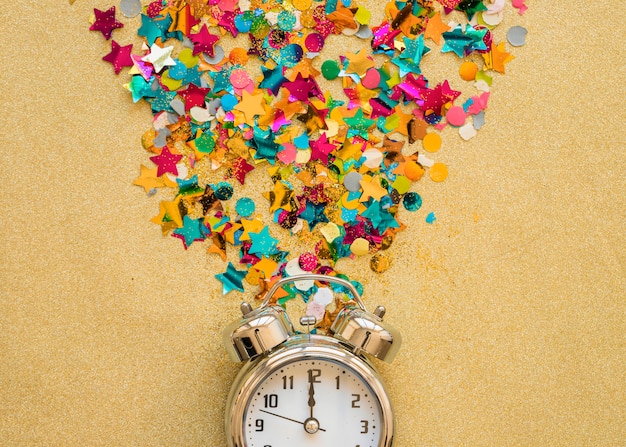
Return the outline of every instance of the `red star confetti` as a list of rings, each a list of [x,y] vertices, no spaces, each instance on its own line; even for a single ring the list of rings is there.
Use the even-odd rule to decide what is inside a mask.
[[[94,8],[95,21],[89,29],[93,31],[100,31],[106,40],[111,39],[112,31],[115,29],[122,28],[123,24],[115,19],[115,6],[113,6],[104,12]]]
[[[123,67],[129,67],[133,66],[133,61],[131,57],[131,53],[133,45],[131,44],[125,46],[121,46],[114,40],[111,41],[112,47],[111,52],[102,58],[105,61],[110,62],[113,66],[115,73],[119,74]]]

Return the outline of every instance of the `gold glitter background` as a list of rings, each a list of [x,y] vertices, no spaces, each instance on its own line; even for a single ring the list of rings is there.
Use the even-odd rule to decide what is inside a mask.
[[[370,308],[383,303],[388,309],[386,320],[403,332],[404,344],[393,365],[380,365],[397,414],[396,447],[433,446],[614,446],[626,443],[626,240],[625,33],[626,3],[620,0],[602,2],[545,0],[527,2],[530,8],[523,17],[511,9],[497,32],[501,41],[510,26],[520,24],[529,30],[526,46],[514,50],[505,76],[496,76],[484,126],[473,141],[464,142],[449,128],[443,134],[443,149],[433,157],[449,165],[450,178],[438,185],[425,178],[413,188],[425,198],[422,210],[399,217],[408,226],[390,249],[392,267],[380,276],[372,272],[365,257],[338,266],[365,284],[364,299]],[[152,117],[146,104],[134,104],[110,65],[100,60],[111,48],[100,34],[87,31],[92,8],[107,9],[112,3],[79,0],[74,3],[26,0],[5,5],[0,12],[0,82],[3,108],[0,114],[1,221],[0,342],[0,444],[8,446],[224,446],[223,413],[228,388],[239,367],[228,360],[222,345],[221,329],[238,317],[239,294],[221,295],[221,284],[213,277],[226,266],[201,243],[184,252],[178,239],[161,237],[160,228],[148,221],[158,212],[157,200],[131,184],[148,158],[139,142]],[[424,60],[426,74],[433,84],[447,78],[459,87],[458,60],[431,52]],[[264,171],[250,174],[247,195],[260,194],[270,183]],[[137,21],[124,20],[126,27],[112,34],[122,45],[132,41]],[[433,226],[423,222],[429,210],[438,216]],[[373,13],[378,2],[367,3]]]

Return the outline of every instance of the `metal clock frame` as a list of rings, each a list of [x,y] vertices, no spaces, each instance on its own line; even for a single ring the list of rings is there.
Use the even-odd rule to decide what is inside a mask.
[[[369,385],[379,405],[381,413],[381,441],[377,447],[392,447],[394,428],[394,417],[390,401],[378,372],[364,356],[353,354],[348,346],[329,336],[310,334],[302,334],[294,336],[284,343],[281,348],[267,355],[255,359],[244,366],[235,379],[227,400],[226,409],[226,414],[231,416],[226,418],[226,431],[229,447],[247,447],[245,440],[244,414],[248,403],[257,387],[276,370],[288,364],[303,360],[312,359],[329,360],[340,364],[351,370],[365,382]]]

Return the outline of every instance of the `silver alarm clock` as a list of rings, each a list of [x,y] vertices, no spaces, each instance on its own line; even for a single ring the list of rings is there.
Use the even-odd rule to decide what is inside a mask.
[[[380,377],[370,360],[371,356],[391,363],[400,345],[400,337],[397,331],[382,322],[384,307],[379,307],[372,313],[367,311],[356,288],[349,282],[340,278],[323,275],[307,274],[280,279],[267,293],[261,306],[255,310],[247,303],[241,304],[243,318],[235,322],[224,331],[226,349],[234,360],[247,362],[235,378],[226,405],[226,434],[229,447],[390,447],[393,441],[394,421],[391,405]],[[288,283],[303,280],[314,280],[341,285],[350,292],[356,304],[344,307],[338,314],[327,335],[297,334],[283,307],[269,305],[270,300],[279,288]],[[301,323],[307,326],[316,324],[313,316],[303,316]]]

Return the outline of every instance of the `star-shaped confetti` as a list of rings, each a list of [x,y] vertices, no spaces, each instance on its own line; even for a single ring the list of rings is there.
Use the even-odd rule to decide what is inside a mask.
[[[425,38],[429,38],[435,42],[436,44],[440,44],[442,32],[443,33],[450,30],[450,27],[444,23],[441,18],[441,15],[438,11],[434,16],[429,18],[423,35]]]
[[[248,234],[252,243],[249,252],[253,254],[257,254],[265,256],[270,256],[276,252],[276,248],[279,241],[271,236],[269,232],[269,229],[266,225],[261,231],[257,233],[253,232],[249,232]]]
[[[154,162],[158,167],[157,175],[159,177],[165,173],[171,173],[178,176],[178,172],[176,164],[182,159],[182,155],[170,152],[169,148],[166,145],[162,150],[160,154],[156,156],[150,157],[150,160]]]
[[[173,231],[172,236],[181,239],[185,249],[187,249],[193,242],[202,241],[206,238],[207,231],[203,224],[202,219],[192,219],[188,216],[183,216],[183,226]]]
[[[227,269],[224,273],[218,274],[214,276],[222,283],[222,291],[224,295],[225,295],[234,290],[244,292],[243,281],[247,273],[247,270],[237,270],[231,262],[229,262]]]
[[[161,72],[165,66],[173,66],[177,63],[172,59],[171,54],[174,46],[162,47],[154,43],[150,48],[150,53],[142,58],[142,61],[152,64],[156,72]]]
[[[104,12],[94,8],[95,22],[91,25],[89,29],[93,31],[100,31],[106,40],[110,39],[114,29],[118,29],[123,27],[123,24],[115,19],[115,13],[116,11],[115,6],[113,6]]]
[[[193,56],[201,53],[205,53],[211,57],[214,57],[215,55],[214,49],[216,44],[219,40],[219,36],[211,34],[208,30],[204,23],[198,33],[193,33],[188,36],[194,44],[193,51]]]
[[[129,67],[133,66],[133,61],[131,58],[131,53],[133,45],[131,44],[124,46],[120,46],[115,40],[111,40],[112,48],[110,53],[101,58],[105,61],[110,62],[113,66],[115,73],[119,74],[123,67]]]
[[[233,290],[244,291],[244,278],[261,295],[280,277],[302,271],[335,274],[335,263],[343,258],[376,254],[369,259],[370,268],[379,273],[390,267],[387,257],[379,251],[388,247],[404,226],[398,218],[400,210],[417,211],[423,199],[411,189],[423,176],[437,183],[446,179],[448,167],[439,161],[444,126],[456,127],[461,140],[471,139],[485,122],[486,106],[497,76],[512,58],[503,43],[493,43],[495,23],[503,12],[500,1],[454,0],[388,2],[380,23],[369,23],[375,15],[353,2],[319,1],[253,1],[249,8],[236,0],[151,1],[130,16],[127,2],[121,7],[125,17],[142,17],[136,21],[142,54],[132,54],[132,45],[123,47],[114,41],[104,60],[111,63],[116,74],[129,65],[127,88],[135,103],[143,99],[149,104],[154,118],[141,140],[155,166],[143,167],[135,183],[150,196],[159,188],[167,188],[171,198],[159,201],[159,214],[152,219],[164,234],[181,239],[184,248],[208,238],[207,250],[227,262],[227,243],[237,248],[241,271],[229,263],[226,272],[217,275],[225,294]],[[273,223],[300,239],[308,252],[291,257],[270,234],[272,228],[256,216],[255,199],[239,194],[246,177],[258,182],[255,167],[271,178],[263,192]],[[462,80],[428,80],[420,68],[427,53],[431,60],[451,51],[465,67],[457,71]],[[97,12],[90,29],[101,32],[107,40],[120,25],[113,9]],[[339,55],[317,62],[327,42],[346,34],[366,45],[342,42]],[[245,34],[227,53],[219,44],[221,36]],[[249,66],[261,65],[261,76],[252,78]],[[480,93],[452,90],[459,83],[464,88],[474,86]],[[314,295],[317,285],[302,291],[305,300]],[[294,297],[297,289],[291,286],[288,293],[279,303]],[[522,14],[525,0],[511,0]],[[424,39],[430,39],[441,47],[428,49]],[[345,98],[333,99],[329,91],[344,93]],[[485,59],[481,68],[476,62],[476,51]],[[508,35],[509,43],[516,48],[520,41]]]

